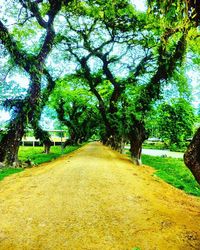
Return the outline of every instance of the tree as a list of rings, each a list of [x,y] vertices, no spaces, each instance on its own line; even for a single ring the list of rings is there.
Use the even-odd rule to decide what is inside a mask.
[[[171,0],[167,2],[166,1],[156,0],[148,0],[148,5],[150,8],[149,12],[150,11],[151,11],[156,14],[160,14],[163,15],[168,24],[171,22],[177,21],[184,22],[188,22],[189,20],[190,25],[198,27],[200,20],[200,5],[198,1],[194,0],[188,0],[190,1],[184,0]]]
[[[152,16],[148,19],[146,15],[135,12],[132,6],[125,2],[119,1],[114,4],[107,3],[108,12],[103,4],[90,1],[90,5],[84,4],[75,7],[70,13],[66,13],[66,19],[69,28],[72,32],[67,32],[68,36],[63,32],[60,35],[61,48],[66,47],[68,58],[75,60],[78,65],[76,76],[86,81],[91,91],[96,97],[99,103],[99,110],[105,125],[106,131],[104,135],[103,141],[111,146],[115,149],[121,150],[120,142],[124,141],[123,135],[129,140],[131,145],[131,157],[136,164],[140,162],[142,142],[147,138],[147,132],[145,128],[145,117],[151,108],[153,103],[160,98],[161,88],[173,75],[175,71],[181,64],[184,59],[186,49],[187,27],[175,23],[174,27],[166,28],[163,24],[161,16],[156,23]],[[121,100],[123,94],[129,95],[128,89],[136,93],[136,97],[131,100],[127,97]],[[105,98],[100,92],[106,82],[109,95]],[[125,74],[121,78],[116,72],[116,68],[125,70]],[[124,116],[124,109],[129,110],[128,115]],[[124,117],[128,117],[124,126],[122,122]],[[96,68],[92,67],[92,62],[95,63]]]
[[[123,55],[117,56],[112,55],[115,45],[121,38],[120,33],[115,34],[114,28],[112,29],[105,26],[104,20],[99,20],[93,16],[88,16],[88,8],[84,12],[85,18],[81,17],[78,9],[78,13],[71,15],[69,13],[65,16],[68,23],[69,29],[73,31],[73,35],[69,36],[63,35],[61,37],[62,45],[67,47],[68,56],[74,58],[78,64],[79,69],[76,74],[76,77],[80,78],[90,87],[90,91],[94,94],[98,101],[99,105],[99,110],[105,126],[106,132],[103,139],[104,143],[110,143],[115,149],[117,144],[116,141],[116,116],[117,109],[116,104],[124,88],[123,83],[119,80],[117,78],[110,68],[111,63],[114,65]],[[105,85],[108,85],[107,89],[110,93],[104,99],[101,93]],[[94,60],[97,69],[91,68],[91,60]],[[104,32],[106,36],[102,37],[102,32]],[[89,9],[91,12],[92,8],[90,5]],[[92,22],[88,23],[88,18]],[[93,35],[94,35],[96,40],[94,40]]]
[[[200,184],[200,127],[196,132],[184,155],[184,159],[186,166],[190,169],[198,183]]]
[[[15,38],[15,34],[6,27],[5,22],[0,20],[0,41],[9,54],[14,63],[20,68],[24,70],[29,76],[30,82],[26,97],[14,100],[7,100],[6,106],[13,109],[13,115],[7,130],[7,133],[1,138],[0,145],[0,161],[6,163],[6,165],[11,166],[14,162],[18,163],[18,151],[21,139],[24,134],[27,121],[31,124],[36,132],[37,137],[43,136],[43,143],[47,139],[47,134],[43,135],[41,128],[38,127],[38,123],[42,109],[45,103],[40,100],[46,100],[54,85],[54,82],[45,65],[45,61],[50,52],[51,52],[55,36],[55,31],[53,26],[54,20],[61,8],[63,1],[57,1],[49,0],[46,4],[41,1],[27,1],[19,0],[19,4],[16,6],[20,6],[18,19],[22,18],[23,22],[18,25],[25,25],[28,21],[33,20],[33,24],[37,23],[45,34],[43,40],[38,44],[38,48],[32,51],[23,46],[23,41],[17,41]],[[42,90],[41,85],[41,79],[44,74],[48,83],[46,89]],[[69,1],[65,1],[64,4],[68,4]],[[45,16],[48,17],[46,22]]]
[[[179,0],[173,1],[173,4],[169,4],[169,2],[157,0],[153,1],[148,1],[149,6],[151,11],[157,15],[162,14],[163,18],[167,19],[166,26],[171,27],[172,21],[174,20],[181,25],[185,25],[189,30],[189,44],[188,48],[190,52],[192,51],[195,56],[194,59],[195,63],[199,63],[199,53],[200,55],[199,45],[200,41],[199,36],[199,32],[198,28],[200,23],[200,5],[199,1],[193,0],[188,1],[184,0]],[[184,161],[187,166],[191,171],[199,184],[200,182],[200,156],[199,158],[200,152],[200,127],[195,134],[184,155]]]
[[[162,103],[158,108],[158,128],[160,135],[160,137],[170,149],[178,149],[184,147],[186,144],[186,140],[191,137],[193,133],[194,123],[195,119],[194,110],[190,103],[188,102],[184,99],[178,98],[180,99],[173,99],[172,98],[171,103]]]
[[[51,97],[51,101],[50,103],[53,108],[57,111],[59,121],[68,128],[69,138],[65,142],[63,146],[65,147],[68,145],[76,145],[86,141],[95,133],[99,123],[99,118],[93,96],[89,93],[87,89],[83,88],[80,84],[76,79],[70,79],[70,77],[60,79],[60,80],[55,89]]]
[[[83,0],[77,1],[72,1],[68,7],[61,10],[61,6],[65,5],[70,1],[20,1],[23,11],[23,27],[29,20],[33,20],[41,28],[37,31],[43,33],[41,40],[36,46],[28,46],[26,42],[17,40],[20,34],[27,35],[27,31],[14,30],[14,35],[1,21],[0,30],[3,38],[2,43],[10,54],[11,60],[29,74],[30,84],[26,97],[7,102],[7,106],[12,108],[14,116],[11,122],[14,127],[8,134],[17,131],[15,140],[15,151],[9,150],[8,156],[14,151],[11,162],[16,159],[16,154],[20,139],[23,134],[27,119],[34,129],[36,137],[40,137],[48,146],[48,135],[43,133],[38,124],[42,109],[56,84],[60,84],[60,81],[54,81],[46,64],[47,57],[53,49],[57,50],[61,56],[62,65],[66,65],[66,72],[72,63],[77,66],[72,75],[76,79],[81,80],[83,84],[95,97],[98,103],[98,109],[103,122],[101,129],[102,141],[116,150],[121,151],[125,141],[130,141],[131,159],[139,165],[140,160],[142,143],[148,136],[145,119],[154,102],[160,99],[162,87],[166,85],[183,62],[185,54],[189,27],[180,21],[175,11],[171,20],[156,10],[156,19],[150,10],[149,14],[137,12],[129,2],[124,0],[110,1]],[[64,97],[60,100],[60,104],[57,108],[60,114],[60,119],[69,121],[69,116],[76,111],[80,114],[81,110],[85,115],[84,106],[76,101],[69,106]],[[0,160],[6,160],[5,146],[12,145],[11,141],[7,144],[7,137],[0,146]],[[53,26],[55,19],[60,10],[65,18],[62,27],[57,23],[55,32]],[[46,80],[46,88],[41,88],[42,75]],[[52,61],[57,59],[52,57],[48,64],[53,65]],[[64,72],[61,78],[68,73]],[[49,17],[47,22],[45,16]]]

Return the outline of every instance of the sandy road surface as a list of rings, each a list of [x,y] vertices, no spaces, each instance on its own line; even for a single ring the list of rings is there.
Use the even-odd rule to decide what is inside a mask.
[[[179,250],[200,249],[200,199],[189,196],[165,183],[157,178],[152,176],[153,170],[147,167],[135,167],[124,157],[97,143],[92,143],[71,154],[55,161],[23,172],[9,177],[0,183],[0,249],[29,250],[35,249],[54,250],[112,250],[131,250],[138,246],[141,250]]]

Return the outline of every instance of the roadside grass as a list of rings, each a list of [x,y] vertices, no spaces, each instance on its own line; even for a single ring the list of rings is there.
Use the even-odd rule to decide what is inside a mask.
[[[164,143],[162,142],[149,142],[145,141],[147,142],[143,143],[142,147],[146,149],[166,149],[166,147]]]
[[[19,159],[22,161],[30,160],[31,161],[35,164],[40,164],[42,163],[51,161],[61,156],[62,155],[67,154],[81,147],[81,145],[77,146],[68,146],[64,149],[60,149],[62,148],[59,146],[52,146],[49,154],[45,154],[41,152],[43,152],[43,147],[37,147],[21,146],[19,152]]]
[[[173,144],[171,147],[167,147],[167,146],[164,142],[158,141],[160,142],[155,142],[145,141],[142,146],[145,149],[155,149],[162,150],[169,149],[170,151],[179,152],[185,152],[189,143],[189,141],[185,142],[183,146],[182,147],[178,147]]]
[[[52,146],[51,148],[51,152],[48,154],[46,154],[42,153],[43,149],[43,147],[38,147],[24,146],[26,147],[21,146],[19,152],[19,160],[24,161],[29,160],[35,164],[39,164],[51,161],[61,156],[62,155],[64,155],[74,151],[81,147],[83,145],[78,145],[80,146],[69,146],[62,150],[60,146]],[[7,168],[2,168],[4,169],[0,169],[0,180],[9,175],[17,173],[23,171],[24,169],[19,168],[15,169]]]
[[[1,180],[7,176],[13,174],[23,171],[23,169],[18,169],[20,168],[16,169],[0,169],[0,180]]]
[[[142,164],[150,166],[157,170],[154,174],[159,177],[168,183],[174,186],[175,187],[185,191],[186,193],[191,194],[196,196],[200,196],[200,186],[196,181],[190,171],[185,165],[182,159],[171,158],[169,157],[164,158],[155,156],[143,155],[142,156]]]

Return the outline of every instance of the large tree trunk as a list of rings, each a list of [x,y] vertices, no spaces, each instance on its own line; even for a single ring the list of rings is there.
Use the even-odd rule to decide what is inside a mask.
[[[131,158],[132,162],[136,165],[140,165],[142,164],[141,160],[141,156],[142,148],[143,140],[142,140],[139,138],[136,139],[136,137],[134,140],[130,140],[130,150]]]
[[[10,125],[7,133],[2,136],[0,146],[0,162],[4,162],[7,167],[19,167],[18,152],[21,140],[24,134],[24,122],[23,117],[19,117],[22,119],[18,119],[18,116],[10,122]]]
[[[148,135],[144,125],[144,123],[143,121],[139,121],[134,118],[133,117],[134,124],[129,134],[130,144],[130,149],[131,159],[135,165],[141,165],[142,163],[141,159],[142,147],[143,142],[148,138]]]
[[[122,135],[121,137],[116,139],[115,144],[115,148],[114,149],[119,152],[123,154],[124,153],[125,141],[124,137]]]
[[[70,138],[65,141],[62,147],[65,148],[65,147],[71,145],[69,146],[74,146],[78,145],[79,138],[76,133],[76,132],[73,131],[72,128],[70,130],[69,128]]]
[[[106,143],[106,145],[111,147],[112,149],[117,151],[121,153],[123,153],[124,149],[125,143],[124,137],[122,136],[111,135],[108,139]]]
[[[18,156],[18,152],[21,141],[25,131],[26,122],[27,118],[31,121],[33,120],[34,114],[38,112],[38,108],[40,99],[40,77],[34,76],[32,76],[31,81],[32,79],[29,89],[29,95],[25,100],[21,101],[17,101],[15,105],[13,105],[14,109],[14,111],[13,115],[15,115],[15,116],[11,121],[9,125],[7,133],[1,138],[0,143],[0,161],[5,163],[7,166],[12,167],[14,166],[17,167],[19,166]]]
[[[34,130],[34,134],[35,138],[40,140],[41,144],[42,142],[44,146],[44,153],[48,154],[50,153],[50,149],[53,144],[54,143],[50,140],[50,136],[48,132],[43,130],[39,125],[38,123],[39,121],[37,120],[35,121],[31,124]]]
[[[184,155],[184,161],[186,165],[191,171],[198,183],[200,184],[200,128],[199,128],[193,138],[186,151]]]
[[[33,120],[34,116],[40,117],[41,111],[41,100],[46,98],[51,91],[51,86],[45,90],[45,95],[41,96],[41,82],[40,84],[41,77],[44,72],[44,63],[46,59],[52,48],[55,35],[53,24],[55,17],[61,8],[62,2],[61,0],[55,1],[49,1],[50,5],[48,13],[48,21],[44,20],[39,11],[37,4],[39,3],[28,1],[28,4],[23,1],[22,5],[26,10],[31,12],[32,16],[35,16],[40,26],[44,28],[46,31],[44,42],[42,44],[37,56],[32,56],[19,48],[16,42],[13,38],[6,26],[0,21],[0,41],[8,51],[15,64],[22,68],[29,74],[31,83],[29,88],[27,92],[28,93],[26,97],[21,104],[19,110],[17,105],[12,105],[12,108],[15,107],[15,117],[11,122],[7,134],[3,135],[0,141],[0,161],[4,162],[9,165],[13,165],[14,162],[18,161],[17,155],[20,143],[24,133],[26,119],[30,124]],[[48,81],[50,80],[49,77],[51,76],[47,76]],[[66,5],[67,5],[69,1],[66,1]]]

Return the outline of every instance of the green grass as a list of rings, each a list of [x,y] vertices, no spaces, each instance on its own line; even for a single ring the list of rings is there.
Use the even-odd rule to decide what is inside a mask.
[[[200,196],[200,185],[198,184],[189,170],[185,165],[182,159],[157,157],[155,156],[144,155],[143,154],[142,159],[143,164],[148,165],[152,167],[157,170],[155,174],[157,176],[158,176],[170,184],[177,188],[184,190],[186,193],[191,194],[196,196]]]
[[[30,147],[26,146],[28,147],[20,147],[19,154],[19,160],[24,161],[29,159],[30,160],[36,164],[40,164],[42,163],[51,161],[55,159],[64,154],[67,154],[79,148],[81,147],[79,146],[69,146],[67,147],[63,150],[61,150],[61,147],[57,146],[51,147],[51,152],[50,154],[46,154],[42,153],[43,149],[43,147]],[[0,180],[9,175],[23,171],[23,169],[0,169]]]
[[[143,148],[148,149],[170,149],[170,151],[179,152],[185,152],[187,148],[187,146],[189,143],[190,142],[185,142],[185,145],[181,147],[178,147],[173,144],[171,147],[167,147],[164,143],[165,142],[153,142],[145,141],[142,146]]]
[[[23,171],[23,169],[0,169],[0,180],[1,180],[7,176],[13,174]]]
[[[142,147],[146,149],[166,149],[166,147],[163,142],[146,142],[144,143],[143,143]]]
[[[23,147],[20,147],[19,154],[19,158],[21,161],[30,160],[36,164],[40,164],[42,163],[51,161],[55,159],[64,154],[67,154],[81,147],[79,146],[69,146],[62,150],[60,146],[55,146],[51,147],[51,152],[48,154],[46,154],[42,153],[43,149],[43,147],[32,147],[27,146]]]

